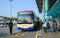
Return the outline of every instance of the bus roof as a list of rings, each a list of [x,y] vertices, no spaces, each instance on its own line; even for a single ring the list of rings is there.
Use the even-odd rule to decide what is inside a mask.
[[[22,10],[24,11],[20,11],[23,12],[34,12],[31,10]]]

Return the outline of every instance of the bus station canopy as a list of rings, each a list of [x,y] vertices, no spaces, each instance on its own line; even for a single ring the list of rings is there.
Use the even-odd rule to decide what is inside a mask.
[[[48,16],[52,16],[54,18],[60,18],[60,0],[57,0],[57,2],[55,4],[50,10],[47,15]]]

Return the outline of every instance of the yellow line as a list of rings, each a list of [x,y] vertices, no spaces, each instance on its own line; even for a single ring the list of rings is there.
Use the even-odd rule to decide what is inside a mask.
[[[38,34],[39,30],[38,32],[37,30],[35,38],[38,38]]]

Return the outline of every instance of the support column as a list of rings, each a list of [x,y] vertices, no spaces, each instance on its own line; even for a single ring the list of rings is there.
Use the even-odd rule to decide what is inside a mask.
[[[50,18],[49,16],[46,16],[48,13],[49,6],[48,1],[48,0],[43,1],[46,3],[44,3],[45,5],[44,6],[46,15],[45,15],[46,17],[47,22]]]
[[[42,11],[42,22],[45,22],[45,11],[44,8],[45,10],[44,5],[44,0],[43,0],[43,4]]]

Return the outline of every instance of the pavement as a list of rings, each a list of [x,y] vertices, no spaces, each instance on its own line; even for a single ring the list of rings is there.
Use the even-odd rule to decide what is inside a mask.
[[[49,32],[45,33],[43,30],[33,31],[23,31],[17,30],[17,26],[14,26],[13,29],[13,34],[11,36],[9,33],[9,28],[8,27],[0,28],[0,38],[60,38],[60,32]]]
[[[0,27],[0,38],[7,38],[7,36],[13,36],[11,35],[10,35],[9,31],[9,27],[8,26],[6,27]],[[20,30],[17,30],[17,26],[13,26],[13,35],[14,35],[20,32]]]
[[[39,30],[38,37],[36,38],[60,38],[60,32],[49,32],[45,33],[42,29],[40,32]],[[40,34],[40,35],[39,36],[39,34]]]
[[[13,34],[11,36],[9,33],[9,27],[4,27],[0,28],[0,38],[35,38],[36,34],[37,31],[23,31],[17,30],[17,26],[13,26]]]

